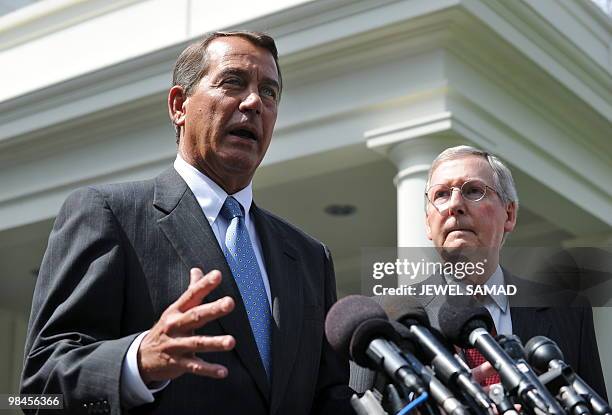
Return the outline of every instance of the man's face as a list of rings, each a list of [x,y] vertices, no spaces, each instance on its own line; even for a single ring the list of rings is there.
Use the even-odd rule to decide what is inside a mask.
[[[486,196],[481,200],[476,202],[465,200],[459,190],[454,190],[447,206],[439,212],[431,203],[427,203],[426,217],[427,235],[436,247],[451,248],[479,247],[494,248],[498,252],[505,232],[513,231],[516,221],[516,208],[514,203],[504,206],[499,196],[492,189],[487,189]],[[459,187],[465,182],[472,179],[477,179],[492,187],[494,183],[492,169],[484,158],[477,156],[467,156],[462,158],[446,161],[439,164],[434,171],[431,178],[430,185],[440,184]]]
[[[244,38],[234,36],[217,38],[209,44],[207,51],[209,65],[206,73],[183,103],[183,118],[177,124],[183,127],[178,150],[186,161],[195,166],[231,194],[247,186],[268,149],[277,115],[277,107],[280,94],[279,78],[274,59],[269,51],[254,45]]]

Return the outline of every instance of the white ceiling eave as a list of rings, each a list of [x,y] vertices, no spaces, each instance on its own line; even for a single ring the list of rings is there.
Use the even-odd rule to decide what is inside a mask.
[[[405,37],[410,36],[426,41],[432,29],[439,34],[441,22],[448,26],[474,16],[491,32],[503,38],[508,47],[516,49],[594,109],[600,115],[612,123],[612,23],[593,12],[593,5],[562,1],[562,5],[581,17],[572,19],[573,29],[561,32],[549,15],[560,14],[558,2],[544,1],[531,2],[523,1],[504,2],[464,0],[429,0],[425,2],[412,1],[376,2],[320,1],[312,2],[244,23],[238,26],[266,30],[276,36],[286,77],[308,77],[309,68],[316,68],[313,76],[322,76],[318,63],[333,56],[337,62],[342,55],[357,53],[362,61],[367,58],[364,48],[369,48],[373,58],[378,58],[375,46],[387,45],[393,50],[390,40],[406,40],[400,45],[414,48],[419,46]],[[0,149],[19,137],[74,119],[85,121],[87,115],[156,94],[164,94],[170,82],[170,71],[177,55],[191,39],[56,84],[0,103]],[[485,49],[492,59],[497,51]],[[572,16],[568,11],[564,16],[567,20]],[[596,46],[580,49],[585,44]]]

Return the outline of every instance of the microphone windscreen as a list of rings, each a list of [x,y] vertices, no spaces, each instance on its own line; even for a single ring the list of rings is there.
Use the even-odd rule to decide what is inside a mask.
[[[478,328],[482,328],[490,332],[494,326],[492,319],[488,311],[483,306],[460,306],[452,305],[447,302],[441,306],[439,313],[439,323],[442,334],[451,342],[463,348],[470,348],[469,336],[474,329]]]
[[[382,307],[370,298],[359,295],[351,295],[341,299],[331,307],[326,317],[325,326],[325,334],[328,341],[334,350],[338,353],[348,358],[350,357],[350,346],[351,340],[355,331],[364,321],[372,319],[382,319],[386,321],[387,317]]]
[[[552,360],[559,360],[563,361],[564,357],[562,352],[555,342],[544,336],[535,336],[528,341],[525,346],[525,352],[527,356],[527,360],[530,365],[535,368],[538,372],[542,373],[547,371],[549,367],[549,362]]]
[[[381,303],[383,308],[386,312],[389,319],[408,325],[418,325],[426,327],[430,326],[429,318],[423,306],[416,299],[409,296],[384,296]]]
[[[349,344],[349,358],[361,366],[376,370],[378,363],[370,359],[367,354],[368,347],[373,340],[378,338],[387,339],[395,341],[398,336],[390,322],[386,318],[374,318],[368,319],[359,324],[354,331]]]

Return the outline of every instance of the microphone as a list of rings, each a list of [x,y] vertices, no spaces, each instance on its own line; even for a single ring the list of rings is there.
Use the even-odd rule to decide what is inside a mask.
[[[439,379],[435,375],[431,368],[422,364],[412,353],[402,354],[411,365],[413,369],[420,377],[429,388],[429,393],[438,405],[449,415],[469,415],[467,409]],[[401,339],[398,343],[402,349],[414,350],[414,345],[412,335],[406,327],[395,321],[391,321],[392,325]]]
[[[456,359],[448,350],[429,330],[429,320],[425,309],[414,299],[410,297],[402,297],[398,298],[384,297],[383,302],[383,307],[387,312],[388,316],[408,329],[409,334],[420,347],[426,360],[431,363],[436,375],[447,385],[459,394],[467,393],[476,403],[479,407],[493,413],[493,403],[480,385],[474,381],[469,370]]]
[[[449,340],[463,348],[474,347],[492,364],[499,374],[504,387],[509,394],[518,398],[525,407],[537,415],[549,413],[549,407],[540,395],[536,387],[525,374],[520,371],[514,362],[489,333],[493,326],[493,322],[489,313],[484,307],[456,307],[444,302],[439,316],[441,331]]]
[[[562,407],[543,384],[531,368],[525,359],[526,355],[525,350],[519,338],[514,335],[502,335],[497,338],[500,345],[515,362],[520,371],[525,374],[528,378],[536,387],[540,395],[547,405],[549,409],[549,413],[559,415],[565,415],[565,411]],[[583,411],[573,415],[584,415]]]
[[[490,386],[489,392],[489,396],[496,406],[499,413],[506,415],[518,415],[516,409],[507,396],[503,387],[501,384],[494,384]]]
[[[357,415],[389,415],[384,410],[376,396],[372,392],[371,390],[367,390],[360,398],[357,394],[353,394],[350,401],[353,408]]]
[[[399,349],[393,342],[398,336],[382,308],[372,299],[364,296],[356,295],[351,295],[340,300],[331,307],[325,320],[325,332],[327,340],[335,351],[342,355],[347,356],[361,366],[376,370],[382,369],[390,378],[414,392],[422,394],[427,392],[420,378],[415,374],[410,365],[402,356]]]
[[[568,401],[575,401],[575,397],[572,396],[571,390],[572,388],[587,401],[593,412],[597,415],[608,415],[612,414],[612,410],[606,401],[600,396],[582,379],[578,376],[568,364],[564,362],[564,357],[562,352],[554,341],[544,336],[535,336],[526,343],[525,348],[528,360],[533,367],[542,374],[540,377],[551,389],[552,393],[562,392],[559,396]],[[579,406],[574,412],[579,412],[583,411]],[[562,391],[563,387],[567,388]],[[557,379],[561,379],[560,383]]]

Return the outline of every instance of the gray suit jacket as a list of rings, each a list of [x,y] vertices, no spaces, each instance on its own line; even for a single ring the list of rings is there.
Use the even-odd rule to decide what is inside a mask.
[[[592,309],[588,304],[568,291],[561,292],[557,291],[548,300],[548,305],[539,307],[527,306],[525,304],[537,304],[521,295],[521,304],[513,304],[512,298],[510,299],[513,334],[517,335],[524,344],[531,338],[537,335],[543,335],[555,341],[564,353],[565,361],[597,392],[605,399],[607,395],[594,330]],[[363,368],[351,362],[350,386],[357,392],[363,392],[369,389],[377,382],[376,375],[373,371]],[[549,287],[522,279],[504,271],[505,284],[516,284],[519,293],[527,293],[538,300],[542,300],[538,295],[550,295]],[[419,302],[423,305],[427,313],[432,327],[439,330],[438,311],[446,299],[442,296],[418,297]],[[444,279],[440,276],[432,276],[425,283],[430,284],[445,284]],[[553,304],[568,304],[573,303],[572,307],[552,307]]]
[[[42,264],[35,290],[26,344],[21,393],[61,393],[69,413],[120,413],[120,375],[123,358],[137,334],[152,327],[163,311],[188,288],[190,267],[200,267],[205,272],[218,268],[224,276],[221,285],[206,298],[206,303],[229,294],[237,304],[232,314],[203,326],[197,333],[204,335],[232,334],[236,339],[235,351],[221,353],[207,353],[201,358],[225,365],[230,371],[227,379],[217,380],[186,374],[174,380],[156,396],[155,402],[133,409],[133,413],[228,414],[244,413],[269,414],[350,413],[347,363],[334,354],[324,337],[324,315],[336,299],[333,265],[327,248],[281,219],[253,205],[252,214],[261,241],[273,299],[272,381],[266,377],[239,292],[217,241],[193,194],[175,170],[170,168],[153,180],[80,189],[68,197],[57,217]]]

